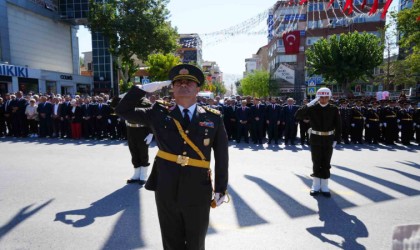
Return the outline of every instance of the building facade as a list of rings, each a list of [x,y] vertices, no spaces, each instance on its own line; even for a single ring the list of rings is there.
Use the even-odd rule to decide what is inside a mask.
[[[8,92],[24,91],[23,92],[66,94],[89,94],[92,84],[92,78],[80,75],[78,42],[77,33],[77,26],[70,22],[61,20],[58,1],[44,1],[40,0],[34,1],[0,0],[0,46],[0,94],[3,95]]]
[[[203,61],[202,54],[202,42],[198,34],[194,33],[192,34],[180,34],[179,40],[178,42],[181,46],[182,47],[177,50],[176,55],[181,58],[182,63],[193,63],[199,66],[201,66]]]
[[[297,1],[277,1],[270,11],[267,23],[269,32],[268,41],[268,54],[270,77],[271,84],[276,84],[279,88],[279,96],[291,96],[300,101],[309,94],[315,93],[308,93],[307,84],[315,85],[314,90],[325,84],[321,76],[309,76],[305,69],[306,61],[305,51],[312,46],[319,39],[350,32],[356,31],[361,32],[365,31],[374,34],[379,37],[381,36],[380,30],[384,28],[385,21],[380,19],[380,12],[369,16],[367,13],[375,0],[367,0],[366,7],[361,11],[359,2],[355,2],[355,9],[351,15],[342,10],[345,4],[345,0],[336,0],[328,9],[329,1],[309,1],[303,5],[299,5]],[[295,41],[296,37],[299,37],[298,48],[295,53],[286,53],[283,35],[293,31],[298,31],[297,35],[287,40],[289,36],[286,36],[286,41]],[[378,9],[381,9],[386,1],[380,0]]]

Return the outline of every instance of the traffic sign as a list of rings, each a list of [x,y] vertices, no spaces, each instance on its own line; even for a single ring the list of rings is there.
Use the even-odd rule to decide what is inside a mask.
[[[308,87],[307,92],[307,94],[313,96],[311,95],[315,95],[316,91],[316,88],[314,87]]]
[[[316,86],[316,82],[312,80],[311,79],[308,83],[308,86],[311,87],[315,87]]]
[[[142,80],[142,84],[146,84],[150,83],[150,80],[147,78],[143,78]]]

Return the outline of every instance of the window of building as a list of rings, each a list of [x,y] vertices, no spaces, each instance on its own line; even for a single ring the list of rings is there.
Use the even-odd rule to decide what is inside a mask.
[[[324,37],[307,37],[306,41],[306,45],[310,46],[317,42],[319,40],[323,38]]]
[[[317,20],[315,21],[308,21],[308,23],[307,27],[310,29],[324,28],[323,27],[323,25],[322,20]]]
[[[356,23],[365,23],[366,21],[366,17],[365,17],[361,15],[359,16],[357,16],[353,18],[353,22]]]
[[[276,34],[278,35],[282,35],[283,32],[287,30],[297,30],[298,28],[298,24],[297,22],[292,24],[287,23],[283,23],[279,25],[276,29]]]
[[[77,84],[76,87],[77,87],[76,92],[80,95],[90,95],[91,91],[91,89],[90,91],[91,85],[89,84]]]
[[[276,61],[280,63],[283,62],[297,62],[297,55],[278,55],[276,59]]]
[[[57,93],[57,89],[56,82],[54,81],[46,81],[46,92],[49,94],[55,94]]]
[[[317,11],[323,11],[324,9],[324,3],[320,2],[322,3],[309,3],[308,6],[308,12]]]

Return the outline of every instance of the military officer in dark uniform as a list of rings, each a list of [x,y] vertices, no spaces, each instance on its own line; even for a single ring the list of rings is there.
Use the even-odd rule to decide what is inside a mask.
[[[372,143],[377,145],[380,137],[380,108],[379,110],[377,101],[373,101],[372,103],[372,107],[369,107],[366,112],[365,115],[366,118],[365,141],[370,144]]]
[[[396,103],[395,100],[390,100],[389,103],[390,105],[386,106],[381,113],[381,122],[383,126],[385,139],[384,137],[384,139],[386,144],[391,145],[395,144],[395,141],[399,140],[398,139],[398,125],[397,110],[395,106]]]
[[[125,120],[126,125],[128,145],[131,154],[133,167],[134,167],[134,173],[132,177],[126,181],[129,183],[138,183],[143,186],[147,180],[149,160],[148,148],[153,136],[151,129],[143,124],[132,122],[129,120]],[[141,108],[148,108],[152,106],[151,102],[145,97],[142,97],[139,101],[136,107]]]
[[[118,115],[129,121],[149,126],[152,130],[156,139],[159,150],[154,162],[151,174],[146,184],[146,189],[155,191],[155,196],[164,249],[205,249],[205,237],[208,229],[210,204],[216,206],[222,204],[225,200],[228,181],[228,140],[220,112],[204,107],[197,106],[196,96],[199,91],[199,86],[204,83],[204,75],[200,69],[192,65],[181,64],[171,68],[169,77],[172,81],[175,104],[163,102],[158,102],[150,108],[136,108],[137,101],[148,92],[153,92],[171,83],[169,82],[159,82],[147,84],[140,87],[136,86],[131,89],[120,102],[116,109]],[[214,198],[212,203],[212,174],[210,170],[211,148],[215,159],[215,167]]]
[[[330,177],[330,162],[335,144],[340,140],[341,132],[341,120],[338,108],[328,102],[331,95],[330,89],[326,88],[320,88],[317,92],[317,97],[305,106],[301,107],[296,114],[296,118],[299,120],[309,116],[312,130],[310,139],[312,160],[313,162],[313,172],[311,175],[313,179],[310,195],[315,196],[321,193],[327,197],[331,196],[328,185],[328,180]]]
[[[342,130],[341,138],[342,140],[345,144],[349,144],[349,138],[351,127],[351,110],[348,106],[348,102],[346,99],[342,99],[341,101],[340,99],[340,106],[339,110],[341,118]]]
[[[356,101],[356,105],[351,109],[351,115],[350,119],[351,125],[351,139],[352,143],[357,143],[362,144],[363,142],[364,119],[365,117],[364,118],[365,109],[361,105],[362,102],[360,100]]]
[[[410,109],[410,104],[408,101],[404,101],[402,110],[400,109],[397,115],[400,122],[399,123],[399,127],[401,131],[401,143],[404,145],[411,145],[410,141],[412,140],[414,130],[413,126],[413,122],[414,110]]]

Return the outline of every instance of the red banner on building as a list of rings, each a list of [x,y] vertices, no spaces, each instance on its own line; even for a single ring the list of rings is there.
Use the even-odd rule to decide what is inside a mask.
[[[283,34],[282,39],[283,37],[283,41],[285,48],[285,53],[288,54],[295,54],[299,53],[300,39],[300,32],[299,30],[295,30],[295,31],[288,32]]]

